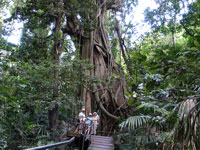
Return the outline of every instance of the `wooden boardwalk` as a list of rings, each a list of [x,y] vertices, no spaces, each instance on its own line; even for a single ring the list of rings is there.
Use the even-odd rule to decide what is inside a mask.
[[[113,139],[112,137],[102,136],[91,136],[90,140],[91,142],[90,146],[89,146],[88,150],[114,150],[114,144]]]

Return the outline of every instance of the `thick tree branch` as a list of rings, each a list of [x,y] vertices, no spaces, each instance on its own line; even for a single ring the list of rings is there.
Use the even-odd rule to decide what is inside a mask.
[[[124,44],[124,40],[122,38],[121,33],[119,27],[119,23],[117,19],[115,19],[115,29],[117,33],[119,42],[120,48],[122,52],[122,55],[124,59],[126,65],[130,74],[130,75],[134,75],[133,74],[132,70],[131,65],[127,58],[126,54],[125,50],[126,52],[126,46]]]
[[[121,9],[120,9],[122,6],[123,1],[121,0],[114,0],[107,2],[106,6],[107,4],[107,10],[110,9],[114,10],[115,11],[121,11]]]
[[[193,37],[195,37],[194,34],[193,34],[189,31],[185,25],[184,21],[185,20],[181,21],[181,24],[185,30],[187,34]]]
[[[103,105],[99,98],[99,92],[98,92],[96,84],[93,84],[93,87],[96,92],[95,94],[95,98],[101,109],[105,114],[111,118],[115,119],[116,120],[120,118],[116,116],[107,111]]]

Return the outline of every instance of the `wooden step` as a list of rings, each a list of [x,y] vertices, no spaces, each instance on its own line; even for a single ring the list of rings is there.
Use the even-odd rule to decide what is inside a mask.
[[[97,136],[93,135],[90,137],[95,138],[101,138],[108,139],[112,139],[112,137],[104,136]]]
[[[114,147],[113,149],[109,148],[102,148],[104,149],[100,148],[93,148],[89,147],[88,150],[114,150]]]
[[[113,139],[109,139],[99,138],[89,138],[92,140],[98,140],[109,141],[113,141]]]
[[[92,147],[97,146],[98,147],[102,147],[100,146],[105,147],[107,146],[108,147],[114,147],[114,145],[112,144],[98,144],[94,143],[93,145],[93,143],[89,145]]]
[[[95,143],[100,145],[103,144],[104,145],[113,144],[113,142],[101,141],[93,141],[90,143]]]
[[[107,149],[111,150],[114,149],[114,146],[110,146],[98,145],[93,145],[88,148],[90,148],[96,150],[98,147],[98,149],[101,148],[102,150]]]
[[[100,140],[105,141],[113,141],[113,139],[109,139],[97,138],[99,139],[95,138],[90,138],[90,140],[97,140],[102,141]]]
[[[89,146],[88,150],[114,150],[114,143],[112,137],[100,136],[91,136],[90,140],[91,142],[90,146]]]

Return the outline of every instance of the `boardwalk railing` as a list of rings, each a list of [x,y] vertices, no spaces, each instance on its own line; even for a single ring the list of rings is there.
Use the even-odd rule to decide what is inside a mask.
[[[75,141],[75,137],[73,136],[71,139],[64,141],[52,144],[42,146],[26,149],[27,150],[41,150],[49,148],[53,148],[64,145],[70,144]],[[85,124],[83,127],[83,131],[84,133],[82,135],[82,144],[81,149],[83,150],[84,148],[84,144],[91,136],[94,132],[93,129],[94,131],[94,123],[93,123],[85,130],[84,131],[85,127]],[[80,124],[79,122],[78,124]]]
[[[75,139],[75,137],[70,138],[72,139],[66,141],[60,142],[53,144],[46,145],[32,148],[26,149],[27,150],[43,150],[44,149],[57,147],[62,145],[71,144]]]
[[[85,145],[84,147],[84,145],[87,140],[91,137],[91,135],[94,131],[93,132],[94,127],[94,123],[92,123],[89,127],[88,125],[88,129],[85,130],[83,135],[82,146],[81,150],[84,150]],[[90,130],[89,131],[89,129],[90,129]],[[89,133],[88,134],[88,132],[89,132]]]

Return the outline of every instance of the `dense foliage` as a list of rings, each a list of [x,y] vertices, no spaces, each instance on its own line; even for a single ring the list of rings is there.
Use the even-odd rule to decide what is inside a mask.
[[[59,141],[61,136],[66,128],[66,122],[72,117],[76,117],[83,103],[81,97],[81,87],[91,88],[92,83],[105,82],[94,76],[89,76],[84,73],[94,67],[89,64],[87,60],[80,59],[80,45],[74,45],[78,39],[70,37],[62,30],[66,25],[64,21],[66,15],[76,14],[84,31],[89,31],[95,29],[98,21],[93,15],[87,15],[97,9],[97,5],[93,1],[85,0],[81,1],[75,0],[66,1],[76,7],[76,9],[69,5],[65,8],[61,8],[60,1],[44,0],[32,1],[34,0],[20,1],[4,0],[0,2],[0,14],[4,14],[6,9],[9,8],[11,13],[11,17],[6,19],[0,16],[0,49],[10,54],[0,58],[0,149],[22,149],[34,146],[43,145],[52,142]],[[106,16],[105,25],[108,30],[111,49],[115,59],[124,71],[126,76],[127,89],[127,93],[124,93],[128,103],[127,109],[130,109],[128,118],[122,118],[118,119],[119,125],[116,129],[123,133],[117,135],[118,139],[121,143],[119,149],[185,149],[200,149],[199,139],[200,137],[200,126],[198,118],[200,111],[200,77],[200,42],[199,38],[200,28],[200,2],[197,0],[193,2],[189,2],[186,0],[177,1],[173,0],[155,1],[159,8],[152,10],[150,7],[145,10],[145,21],[151,25],[151,31],[143,35],[136,41],[131,40],[136,32],[135,25],[130,22],[126,22],[127,15],[136,7],[136,1],[126,0],[123,7],[117,12],[110,10]],[[8,26],[15,20],[21,21],[24,24],[19,45],[9,43],[4,37],[10,33]],[[53,110],[58,107],[58,121],[54,130],[50,129],[49,112]],[[57,22],[59,14],[62,14],[59,32],[56,32]],[[116,81],[122,76],[113,73],[111,80]],[[59,44],[62,45],[62,52],[56,56],[55,50],[59,49]]]
[[[129,102],[131,106],[137,106],[134,110],[133,115],[121,124],[122,129],[127,127],[131,131],[130,135],[122,136],[122,140],[129,139],[127,143],[131,143],[132,147],[142,149],[159,149],[163,148],[170,149],[180,149],[184,148],[195,149],[199,149],[199,144],[198,140],[200,130],[198,120],[193,119],[198,117],[199,108],[197,103],[199,99],[200,82],[199,77],[199,69],[200,47],[198,36],[199,29],[197,29],[199,24],[198,17],[193,17],[198,14],[199,1],[192,3],[188,6],[188,11],[180,21],[173,20],[181,9],[180,3],[173,1],[166,1],[161,3],[159,8],[154,10],[146,9],[146,19],[152,26],[154,32],[146,34],[140,42],[132,47],[135,49],[127,54],[130,56],[130,61],[134,63],[135,69],[135,75],[130,77],[128,83],[131,89],[127,96],[129,97]],[[168,6],[176,6],[175,8]],[[193,114],[195,117],[191,117]],[[167,15],[172,14],[172,16]],[[193,100],[198,100],[194,102]]]

